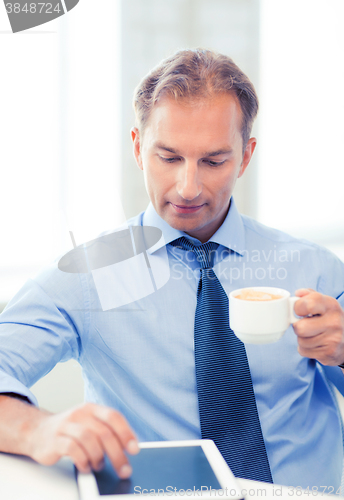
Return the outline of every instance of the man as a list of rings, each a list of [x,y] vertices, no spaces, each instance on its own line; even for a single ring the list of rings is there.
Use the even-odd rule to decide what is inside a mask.
[[[328,365],[341,383],[339,364],[344,363],[344,315],[340,304],[344,287],[344,265],[324,249],[265,227],[246,217],[240,217],[231,196],[237,179],[245,172],[256,146],[256,139],[249,136],[258,107],[258,101],[252,84],[228,57],[201,50],[185,50],[164,61],[142,81],[135,93],[136,126],[132,130],[135,159],[143,172],[151,203],[146,212],[129,221],[130,225],[156,226],[163,232],[170,263],[171,279],[155,293],[135,302],[134,307],[114,309],[113,313],[102,313],[91,274],[65,274],[54,265],[25,286],[13,299],[1,317],[0,334],[0,451],[29,455],[42,464],[54,464],[62,455],[70,456],[80,471],[101,469],[105,452],[122,478],[130,476],[131,469],[125,452],[138,453],[137,440],[186,439],[203,437],[198,368],[195,351],[200,281],[205,279],[202,264],[194,249],[207,242],[214,245],[214,262],[206,267],[214,268],[215,278],[227,295],[236,288],[261,285],[285,288],[299,296],[294,309],[301,318],[278,343],[261,346],[239,344],[249,366],[247,376],[254,391],[253,404],[259,414],[258,425],[273,482],[291,485],[340,487],[343,455],[340,417],[322,365]],[[22,400],[36,401],[28,388],[58,362],[72,358],[78,359],[83,368],[88,404],[58,415],[52,415]],[[152,253],[158,260],[166,246],[157,244]],[[256,437],[247,446],[255,446]]]

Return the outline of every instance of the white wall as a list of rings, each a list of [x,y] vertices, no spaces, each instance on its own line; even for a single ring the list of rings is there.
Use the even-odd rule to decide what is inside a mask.
[[[80,366],[75,360],[71,360],[65,363],[59,363],[51,372],[36,383],[31,389],[33,393],[37,398],[40,407],[55,413],[64,411],[83,402],[83,395],[84,385]]]
[[[343,24],[344,4],[343,0],[291,0],[285,1],[261,0],[261,113],[260,120],[261,142],[259,150],[259,204],[258,217],[261,222],[280,229],[299,237],[306,238],[326,246],[344,258],[344,217],[343,206],[344,162],[341,148],[344,133],[342,87],[344,72],[343,48],[344,38]]]

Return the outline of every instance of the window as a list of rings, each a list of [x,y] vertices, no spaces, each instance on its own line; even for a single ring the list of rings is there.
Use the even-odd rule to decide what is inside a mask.
[[[57,20],[27,31],[12,35],[5,9],[0,7],[0,45],[2,68],[0,88],[1,179],[0,212],[2,216],[0,256],[0,302],[6,302],[28,278],[44,265],[73,247],[67,231],[73,230],[77,244],[87,241],[103,230],[113,227],[121,220],[119,193],[121,159],[119,125],[119,87],[118,83],[119,63],[119,31],[116,26],[119,19],[119,2],[114,0],[102,0],[102,9],[96,9],[93,1],[83,0],[70,12]]]
[[[344,258],[344,219],[343,206],[344,162],[341,150],[344,132],[344,102],[341,96],[341,89],[344,78],[344,64],[342,53],[344,34],[342,27],[344,4],[341,0],[330,0],[326,2],[310,0],[297,0],[279,1],[261,0],[261,76],[260,95],[261,101],[259,159],[259,220],[267,224],[326,245]]]

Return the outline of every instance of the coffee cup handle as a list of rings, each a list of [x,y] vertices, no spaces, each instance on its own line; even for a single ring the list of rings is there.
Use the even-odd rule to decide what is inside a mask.
[[[289,320],[291,324],[292,324],[301,319],[301,317],[297,317],[294,312],[294,306],[296,301],[301,297],[297,297],[293,296],[295,297],[289,297],[289,307],[290,305],[289,314]]]

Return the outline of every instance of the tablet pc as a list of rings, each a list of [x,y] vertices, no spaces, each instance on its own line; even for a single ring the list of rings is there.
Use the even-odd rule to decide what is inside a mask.
[[[111,465],[110,461],[106,458],[104,467],[101,472],[83,473],[77,473],[77,479],[81,500],[93,500],[97,499],[110,500],[129,500],[155,496],[176,497],[184,496],[193,498],[200,497],[204,500],[209,499],[224,498],[234,500],[242,499],[239,485],[213,441],[209,440],[192,440],[188,441],[177,441],[147,442],[138,444],[142,450],[136,455],[130,455],[129,459],[133,470],[131,478],[123,480],[119,478]]]

